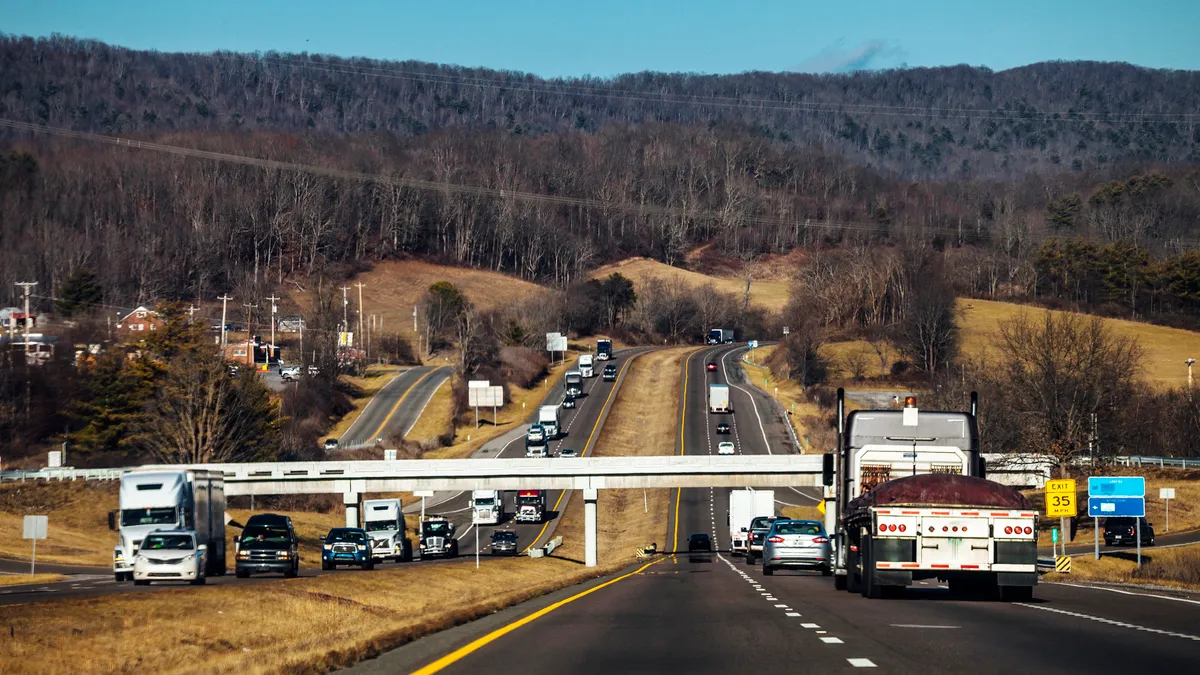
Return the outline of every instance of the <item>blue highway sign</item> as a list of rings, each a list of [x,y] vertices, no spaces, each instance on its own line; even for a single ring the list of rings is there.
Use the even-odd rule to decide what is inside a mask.
[[[1093,517],[1145,517],[1145,501],[1143,497],[1093,497],[1088,498],[1088,516]]]
[[[1089,477],[1088,482],[1088,491],[1089,497],[1130,497],[1143,498],[1145,494],[1145,477]]]

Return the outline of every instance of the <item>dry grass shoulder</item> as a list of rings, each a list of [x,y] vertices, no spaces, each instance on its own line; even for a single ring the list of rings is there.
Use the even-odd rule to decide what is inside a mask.
[[[549,392],[571,366],[576,355],[574,352],[568,352],[565,359],[551,366],[547,375],[532,389],[524,389],[511,384],[508,388],[510,398],[506,405],[499,409],[498,422],[493,425],[491,419],[491,411],[480,410],[480,427],[476,429],[473,422],[456,427],[454,437],[454,442],[449,446],[426,453],[423,457],[433,459],[459,459],[469,457],[489,441],[498,437],[524,422],[541,403]]]
[[[56,574],[2,574],[0,577],[0,587],[10,586],[42,584],[58,582],[66,579],[66,575]]]
[[[351,399],[353,409],[339,420],[322,441],[326,438],[339,438],[348,431],[377,393],[395,378],[401,374],[406,369],[390,366],[370,366],[362,377],[342,376],[342,380],[349,384],[358,390],[359,394]]]
[[[1183,471],[1135,469],[1110,470],[1109,475],[1137,475],[1146,477],[1146,517],[1153,526],[1156,536],[1200,529],[1200,471]],[[1075,544],[1094,541],[1093,519],[1086,516],[1087,506],[1087,478],[1079,478],[1077,482],[1077,505],[1082,515],[1077,518]],[[1043,516],[1039,545],[1051,546],[1050,528],[1059,526],[1059,518],[1047,518]],[[1166,502],[1159,498],[1160,488],[1175,488],[1177,498],[1170,500],[1170,530],[1166,529]],[[1030,490],[1025,492],[1041,513],[1045,514],[1043,490]]]
[[[1157,387],[1166,388],[1186,385],[1187,369],[1182,360],[1200,353],[1200,333],[1174,328],[1117,319],[1104,319],[1104,324],[1117,335],[1136,339],[1143,353],[1143,380]],[[1025,312],[1043,312],[1048,310],[1010,303],[972,299],[961,299],[959,305],[963,352],[969,354],[981,354],[993,349],[993,341],[998,334],[1000,323]]]
[[[454,409],[453,393],[450,378],[446,378],[433,393],[416,421],[406,435],[404,439],[419,443],[426,443],[434,441],[450,431],[453,425]]]
[[[1046,579],[1052,581],[1090,580],[1163,586],[1196,590],[1200,588],[1200,544],[1160,549],[1143,548],[1142,569],[1138,569],[1136,563],[1136,552],[1128,549],[1117,552],[1106,551],[1098,561],[1090,556],[1076,556],[1072,561],[1071,574],[1050,573]]]
[[[48,515],[48,539],[38,542],[38,561],[87,566],[111,567],[113,548],[117,542],[117,534],[108,529],[107,512],[118,508],[118,481],[31,481],[24,483],[6,483],[0,487],[0,556],[21,559],[30,556],[30,542],[22,539],[24,515]]]
[[[776,348],[774,344],[751,351],[748,358],[739,361],[750,382],[759,389],[777,398],[787,411],[792,413],[787,417],[803,446],[805,454],[823,454],[823,449],[813,447],[809,429],[821,428],[821,411],[818,405],[808,400],[798,383],[791,379],[778,380],[764,364]]]
[[[635,257],[601,267],[591,274],[591,278],[602,279],[614,273],[620,273],[634,282],[635,290],[649,278],[676,279],[692,287],[711,285],[720,291],[742,297],[745,290],[745,283],[743,279],[732,277],[712,276],[671,266],[657,261],[641,257]],[[757,307],[772,311],[780,311],[787,303],[790,291],[790,283],[774,274],[764,273],[762,277],[752,280],[750,293],[751,303]]]
[[[816,506],[809,506],[784,506],[780,511],[781,515],[785,518],[801,520],[814,520],[824,522],[826,518],[820,512]]]

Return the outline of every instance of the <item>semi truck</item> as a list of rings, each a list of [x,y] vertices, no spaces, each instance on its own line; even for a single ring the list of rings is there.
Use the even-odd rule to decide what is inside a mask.
[[[709,409],[710,413],[728,413],[732,412],[730,404],[730,390],[728,385],[722,384],[711,384],[709,387]]]
[[[226,573],[225,538],[225,498],[223,473],[190,469],[152,470],[130,470],[122,475],[119,490],[119,510],[108,514],[109,528],[118,532],[119,539],[113,553],[113,573],[116,582],[133,581],[133,565],[143,540],[150,533],[157,530],[185,530],[195,532],[196,544],[206,546],[205,577],[221,576]]]
[[[920,411],[911,395],[900,410],[861,410],[845,415],[844,390],[837,390],[838,445],[835,508],[826,512],[835,523],[835,588],[877,598],[896,594],[919,579],[936,579],[947,582],[952,593],[979,592],[1008,601],[1030,600],[1036,580],[1038,512],[1018,490],[986,479],[986,466],[980,451],[976,394],[972,393],[970,412]],[[827,479],[835,462],[827,462]]]
[[[577,397],[583,395],[583,376],[581,371],[573,369],[566,372],[564,378],[566,392]]]
[[[421,528],[420,545],[422,559],[437,557],[458,557],[458,542],[455,536],[455,526],[447,517],[439,515],[430,515],[425,518]]]
[[[541,424],[545,431],[545,436],[549,439],[554,439],[559,437],[561,432],[560,417],[560,407],[557,405],[546,405],[540,407],[538,413],[538,423]]]
[[[412,561],[412,545],[407,536],[406,526],[401,499],[376,499],[364,500],[362,509],[364,528],[371,539],[371,553],[374,560],[385,561],[408,562]]]
[[[544,490],[519,490],[517,500],[517,511],[515,517],[516,522],[541,523],[545,517],[546,503],[546,495]]]
[[[578,359],[578,368],[583,378],[590,378],[594,376],[594,356],[591,354],[581,354]]]
[[[612,359],[612,339],[597,339],[596,348],[596,360],[605,361]]]
[[[708,330],[706,341],[707,345],[714,345],[725,344],[734,342],[734,330],[729,328],[721,329],[717,328]]]
[[[753,518],[775,515],[774,490],[765,490],[742,489],[729,491],[729,500],[728,523],[731,545],[731,554],[735,556],[745,554],[748,548],[750,528]]]
[[[547,443],[544,439],[540,440],[531,440],[527,435],[525,445],[525,456],[533,458],[543,458],[549,456],[548,447]]]
[[[479,525],[495,525],[500,523],[504,516],[504,505],[501,493],[496,490],[474,490],[472,494],[472,505],[473,523]]]

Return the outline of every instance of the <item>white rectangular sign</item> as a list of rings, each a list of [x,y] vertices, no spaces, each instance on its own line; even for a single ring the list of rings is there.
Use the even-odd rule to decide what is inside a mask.
[[[1160,488],[1160,499],[1175,499],[1175,488]]]
[[[24,517],[23,528],[23,539],[43,540],[47,538],[48,516],[28,515]]]
[[[474,380],[468,382],[468,405],[471,407],[491,407],[491,395],[489,391],[491,388],[490,381],[484,380]]]
[[[434,496],[434,490],[419,490],[413,492],[415,497],[426,498]]]
[[[547,333],[546,335],[547,345],[546,350],[550,352],[565,352],[567,349],[567,337],[559,333]]]
[[[58,468],[62,466],[62,451],[50,451],[48,454],[48,468]]]
[[[395,461],[397,458],[397,449],[384,449],[384,461]]]

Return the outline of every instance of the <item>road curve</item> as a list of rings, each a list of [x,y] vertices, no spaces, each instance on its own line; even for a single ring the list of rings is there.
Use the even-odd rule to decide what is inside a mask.
[[[406,370],[398,374],[375,394],[352,425],[338,440],[342,449],[372,444],[395,433],[405,434],[415,422],[432,394],[450,374],[451,370],[448,366],[418,366]]]

